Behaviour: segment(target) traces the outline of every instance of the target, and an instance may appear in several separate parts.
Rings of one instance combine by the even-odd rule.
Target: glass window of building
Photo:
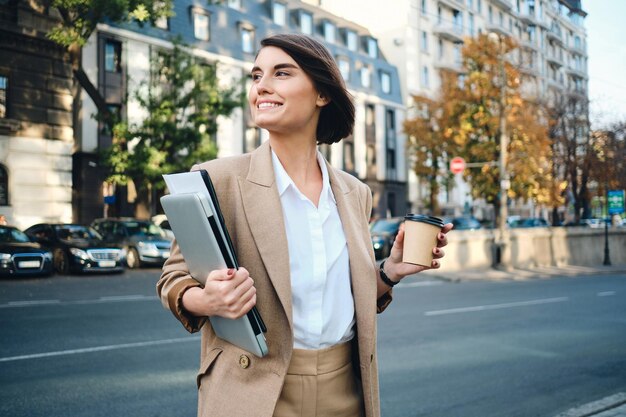
[[[421,13],[423,14],[427,14],[427,1],[425,0],[421,0]]]
[[[0,206],[8,206],[9,202],[8,173],[6,169],[3,165],[0,165]]]
[[[242,27],[241,31],[242,51],[246,53],[254,53],[254,30],[250,28]]]
[[[346,45],[349,50],[354,51],[358,51],[358,37],[357,33],[351,30],[346,30]]]
[[[336,36],[336,27],[332,22],[326,21],[325,21],[323,25],[324,35],[325,40],[329,43],[335,43]]]
[[[117,41],[107,40],[105,44],[105,71],[112,72],[121,72],[121,43]]]
[[[491,4],[488,8],[488,19],[489,23],[493,23],[493,10]]]
[[[286,13],[287,9],[285,4],[277,2],[274,2],[272,7],[273,15],[273,19],[274,23],[281,26],[285,26],[286,22]]]
[[[482,0],[477,0],[477,9],[476,9],[478,14],[481,14],[482,12]]]
[[[228,0],[227,3],[228,7],[239,10],[240,8],[241,10],[241,0]]]
[[[207,14],[197,11],[193,11],[194,37],[199,40],[208,41],[210,37],[209,17]]]
[[[301,11],[300,18],[300,30],[304,33],[302,34],[311,35],[313,34],[313,17],[310,13],[302,12]]]
[[[341,58],[337,58],[337,61],[340,72],[345,81],[348,81],[350,78],[350,60],[344,57],[339,57]]]
[[[423,52],[428,52],[428,34],[426,31],[422,31],[421,34],[421,48]]]
[[[368,55],[372,58],[376,58],[378,57],[377,44],[376,40],[373,38],[369,38],[367,39]]]
[[[4,76],[5,75],[0,75],[0,118],[7,118],[7,104],[8,93],[7,95],[8,89],[8,77]]]
[[[438,54],[438,59],[443,59],[444,55],[444,43],[442,39],[440,38],[439,37],[438,44],[438,51],[437,56]]]
[[[467,0],[467,6],[469,10],[472,10],[473,8],[473,0]]]
[[[474,15],[471,13],[468,14],[468,19],[469,33],[472,38],[475,34],[475,28]]]
[[[371,85],[371,75],[370,68],[367,66],[363,66],[360,70],[361,85],[364,87],[369,88]]]
[[[355,172],[355,162],[354,143],[345,139],[343,141],[343,165],[344,165],[343,169],[347,172]]]
[[[422,69],[422,81],[424,86],[428,88],[430,83],[429,82],[429,71],[427,66],[424,66]]]
[[[391,93],[391,77],[389,73],[385,71],[381,71],[380,74],[381,89],[383,93],[387,94]]]

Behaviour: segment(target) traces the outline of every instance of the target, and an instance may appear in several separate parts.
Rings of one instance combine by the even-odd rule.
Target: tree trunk
[[[139,219],[150,219],[152,216],[152,209],[151,211],[152,201],[151,197],[152,195],[152,188],[150,184],[146,184],[142,181],[136,181],[135,183],[137,186],[137,197],[135,203],[135,217]]]

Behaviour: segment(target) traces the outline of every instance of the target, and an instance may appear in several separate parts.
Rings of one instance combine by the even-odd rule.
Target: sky
[[[606,124],[620,120],[626,122],[626,0],[582,0],[582,8],[589,14],[585,20],[585,26],[587,30],[589,87],[589,95],[591,102],[591,109],[590,113],[592,129],[603,128]]]

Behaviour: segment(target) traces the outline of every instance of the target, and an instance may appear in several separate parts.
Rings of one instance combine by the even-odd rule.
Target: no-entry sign
[[[453,174],[457,174],[461,173],[465,170],[466,166],[465,160],[461,157],[455,157],[451,159],[450,164],[450,170]]]

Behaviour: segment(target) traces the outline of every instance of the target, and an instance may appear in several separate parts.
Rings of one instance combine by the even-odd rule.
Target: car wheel
[[[60,249],[56,249],[53,256],[54,268],[58,274],[67,274],[69,271],[69,261],[68,257],[66,253]]]
[[[139,268],[141,263],[140,260],[138,252],[135,248],[130,248],[128,251],[126,259],[127,266],[131,269]]]

